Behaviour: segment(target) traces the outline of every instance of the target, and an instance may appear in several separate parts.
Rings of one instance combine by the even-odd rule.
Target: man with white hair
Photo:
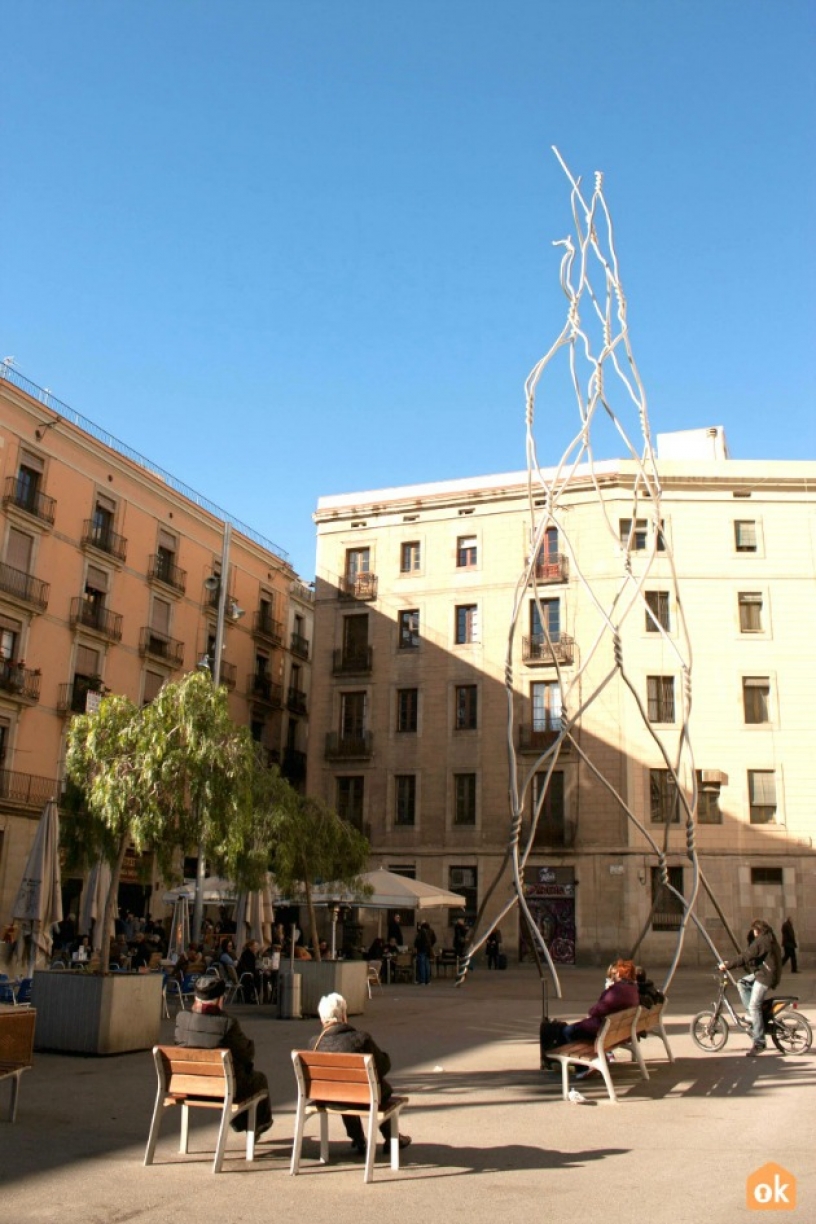
[[[372,1054],[380,1090],[380,1105],[385,1108],[393,1093],[393,1089],[384,1078],[391,1066],[390,1057],[378,1047],[370,1035],[348,1024],[346,999],[338,993],[332,993],[321,998],[317,1008],[322,1027],[321,1033],[311,1041],[311,1048],[331,1052],[363,1054]],[[357,1154],[366,1155],[366,1142],[361,1119],[357,1114],[343,1114],[342,1119],[353,1149]],[[380,1128],[384,1140],[383,1153],[388,1154],[390,1139],[390,1123],[384,1123]],[[411,1144],[411,1136],[399,1134],[399,1145],[402,1150]]]

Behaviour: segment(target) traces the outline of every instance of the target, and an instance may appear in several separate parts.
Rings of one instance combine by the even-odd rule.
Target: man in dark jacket
[[[254,1042],[244,1034],[238,1022],[223,1011],[223,998],[226,988],[225,982],[219,978],[203,976],[196,981],[194,1003],[191,1011],[180,1011],[176,1017],[175,1044],[183,1047],[209,1049],[223,1048],[231,1052],[235,1078],[236,1099],[240,1101],[262,1090],[268,1094],[258,1102],[256,1120],[256,1140],[272,1126],[267,1077],[254,1069]],[[248,1116],[245,1111],[230,1124],[235,1131],[246,1131]]]
[[[311,1049],[337,1053],[372,1054],[380,1090],[380,1106],[385,1107],[393,1094],[393,1089],[384,1078],[391,1066],[390,1056],[381,1050],[367,1032],[357,1030],[348,1024],[346,1000],[339,993],[333,993],[319,999],[318,1012],[322,1026],[321,1033],[310,1042]],[[342,1120],[354,1151],[362,1155],[366,1154],[366,1142],[361,1119],[357,1114],[342,1114]],[[381,1131],[384,1141],[383,1151],[388,1154],[390,1138],[390,1122],[382,1124]],[[402,1150],[411,1144],[411,1136],[400,1134],[399,1145]]]
[[[781,977],[782,953],[773,931],[767,922],[758,918],[752,923],[751,930],[753,938],[742,955],[728,962],[720,962],[718,967],[723,971],[733,968],[742,967],[750,970],[737,983],[741,998],[751,1022],[753,1043],[746,1056],[752,1057],[764,1050],[766,1045],[762,1012],[762,1003],[767,993],[778,985]]]

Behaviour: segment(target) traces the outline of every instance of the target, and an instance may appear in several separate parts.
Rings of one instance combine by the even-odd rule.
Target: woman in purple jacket
[[[608,1015],[639,1005],[639,994],[636,982],[636,966],[632,960],[617,960],[610,967],[611,984],[603,992],[598,1000],[590,1009],[586,1017],[571,1023],[562,1023],[559,1031],[557,1026],[559,1022],[549,1022],[546,1043],[548,1048],[552,1049],[568,1042],[581,1040],[594,1041]],[[542,1049],[542,1055],[546,1058],[546,1049]]]

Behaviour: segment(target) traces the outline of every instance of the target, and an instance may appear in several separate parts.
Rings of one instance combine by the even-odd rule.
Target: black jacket
[[[236,1081],[236,1089],[239,1099],[251,1094],[253,1088],[251,1080],[254,1070],[254,1042],[244,1034],[237,1020],[224,1013],[216,1014],[191,1011],[179,1011],[176,1019],[175,1042],[178,1046],[207,1049],[224,1048],[231,1052]]]
[[[773,931],[769,931],[761,934],[751,942],[742,956],[725,963],[728,969],[743,967],[754,974],[755,980],[774,989],[781,979],[782,965],[782,953]]]
[[[368,1033],[358,1030],[346,1023],[337,1023],[326,1028],[310,1042],[311,1048],[327,1052],[373,1054],[377,1078],[380,1085],[380,1100],[383,1105],[392,1094],[393,1090],[384,1078],[392,1066],[389,1055],[380,1049]]]

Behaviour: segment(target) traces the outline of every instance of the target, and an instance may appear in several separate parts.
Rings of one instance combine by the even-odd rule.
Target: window
[[[336,778],[336,809],[339,816],[361,832],[363,825],[364,776],[345,776]]]
[[[745,677],[742,682],[743,692],[744,716],[746,724],[764,724],[770,721],[769,707],[770,703],[770,681],[768,677]]]
[[[530,602],[530,632],[533,639],[539,642],[544,642],[544,625],[551,641],[558,642],[560,634],[560,599],[554,598]]]
[[[683,903],[672,889],[683,895],[683,868],[670,866],[667,870],[669,888],[661,882],[661,868],[651,867],[651,889],[653,906],[652,929],[670,931],[679,929],[683,915]]]
[[[750,770],[748,776],[750,823],[757,824],[775,823],[777,814],[776,783],[774,771],[762,770]]]
[[[454,825],[476,825],[476,774],[472,773],[454,774]]]
[[[477,729],[478,699],[478,685],[461,685],[456,687],[455,694],[456,711],[455,716],[455,730],[473,730]]]
[[[456,609],[455,640],[456,644],[478,643],[479,639],[479,628],[478,607],[474,604],[458,605]]]
[[[780,867],[751,867],[751,881],[752,885],[777,885],[782,886],[783,882],[783,869]]]
[[[341,736],[344,739],[363,737],[365,731],[366,713],[366,693],[361,691],[341,693],[341,718],[340,722]]]
[[[736,520],[734,524],[735,546],[737,552],[750,553],[756,553],[758,549],[757,525],[755,520]]]
[[[660,628],[668,631],[670,627],[669,610],[669,591],[645,591],[645,598],[648,610],[645,615],[646,625],[646,630],[650,632],[658,632]]]
[[[100,671],[101,667],[101,656],[99,651],[81,644],[77,646],[75,659],[73,680],[71,688],[71,712],[85,713],[87,706],[87,693],[99,691],[101,687]]]
[[[146,671],[144,677],[142,705],[148,705],[156,698],[164,682],[165,677],[157,673]]]
[[[675,722],[675,709],[674,676],[647,676],[648,717],[650,722],[671,723]]]
[[[649,548],[649,535],[654,526],[645,518],[639,518],[634,520],[627,518],[619,520],[619,537],[623,545],[633,552],[643,552]],[[665,545],[662,522],[657,533],[657,551],[664,551]]]
[[[351,549],[346,551],[346,564],[345,573],[347,579],[352,580],[361,574],[366,574],[370,572],[370,548],[362,548],[360,549]]]
[[[400,649],[418,649],[420,636],[420,612],[416,609],[400,611],[398,615],[398,633],[399,639],[398,644]]]
[[[10,739],[10,723],[5,719],[0,718],[0,768],[4,767]]]
[[[558,531],[556,527],[550,525],[545,531],[537,556],[537,565],[540,567],[557,563],[559,558]]]
[[[739,592],[738,597],[740,633],[755,633],[762,632],[763,626],[763,595],[758,592]]]
[[[10,526],[8,535],[6,551],[6,562],[12,568],[24,574],[30,574],[32,570],[32,559],[34,543],[34,538]]]
[[[534,733],[560,733],[562,726],[562,714],[561,691],[558,682],[536,682],[531,685],[532,715],[532,729]]]
[[[720,792],[719,787],[713,788],[703,787],[702,771],[696,771],[698,795],[697,820],[701,824],[722,824],[722,812],[720,806]]]
[[[115,511],[115,503],[109,498],[99,495],[96,499],[92,519],[92,542],[106,551],[111,551]]]
[[[397,690],[397,717],[396,728],[397,732],[416,732],[418,723],[418,688],[408,688]]]
[[[22,453],[20,459],[16,484],[15,498],[16,502],[20,507],[36,513],[38,496],[41,488],[43,468],[42,460],[30,454]]]
[[[411,573],[419,571],[421,566],[421,549],[419,541],[404,542],[401,546],[400,572],[404,573]]]
[[[108,587],[108,575],[105,571],[89,565],[87,571],[84,593],[84,598],[90,620],[86,623],[93,623],[93,615],[102,611],[105,605]]]
[[[12,661],[17,659],[17,647],[22,626],[21,624],[0,616],[0,660]]]
[[[665,769],[650,769],[650,815],[652,823],[660,824],[671,823],[680,823],[680,805],[674,780],[669,770]]]
[[[173,580],[178,545],[176,538],[164,529],[160,529],[157,547],[155,576],[162,581],[169,582]]]
[[[154,597],[151,610],[150,627],[156,630],[161,634],[168,635],[170,627],[171,606],[169,602],[160,598]]]
[[[395,775],[395,825],[411,826],[415,825],[416,807],[416,775],[412,774]]]
[[[478,904],[478,868],[469,866],[450,866],[449,871],[449,890],[464,897],[464,918],[470,923],[474,922],[477,914]],[[449,921],[452,926],[457,917],[462,916],[462,912],[451,909],[449,913]]]
[[[457,567],[462,568],[474,568],[477,563],[477,540],[476,536],[459,536],[457,542]]]
[[[368,614],[363,613],[344,617],[342,626],[343,642],[343,657],[344,663],[350,666],[355,665],[367,665],[368,657],[368,635],[369,621]]]
[[[533,780],[533,812],[537,810],[542,791],[546,784],[533,845],[553,845],[564,846],[566,842],[566,820],[564,772],[560,770],[554,770],[550,776],[549,785],[546,785],[547,771],[537,772]]]

